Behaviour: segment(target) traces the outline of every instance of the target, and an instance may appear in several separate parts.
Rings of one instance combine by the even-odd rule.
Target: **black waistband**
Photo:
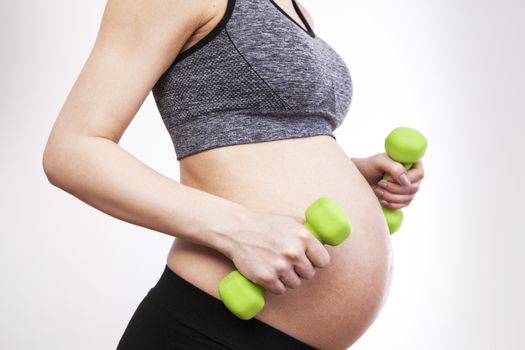
[[[157,284],[151,289],[150,294],[168,308],[179,321],[212,338],[232,349],[305,349],[310,350],[315,348],[255,318],[248,320],[241,320],[230,312],[221,301],[190,283],[166,266]]]

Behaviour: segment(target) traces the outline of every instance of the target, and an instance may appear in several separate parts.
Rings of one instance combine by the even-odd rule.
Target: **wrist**
[[[235,235],[243,228],[247,227],[254,222],[254,217],[255,213],[247,208],[237,203],[232,202],[225,206],[224,205],[222,213],[217,215],[209,230],[207,235],[206,244],[231,259],[233,248],[234,250]]]
[[[371,157],[367,157],[369,158],[351,158],[352,161],[358,170],[368,183],[371,185],[374,183],[374,172],[372,166],[370,162]]]

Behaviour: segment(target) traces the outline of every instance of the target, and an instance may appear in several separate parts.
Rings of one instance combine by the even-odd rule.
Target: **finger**
[[[294,269],[290,269],[286,270],[288,271],[283,272],[279,275],[280,279],[285,286],[285,287],[293,289],[297,288],[301,285],[302,281],[296,273]]]
[[[391,203],[384,201],[386,200],[381,200],[382,205],[388,208],[393,209],[399,209],[407,207],[410,204],[408,203]]]
[[[322,268],[328,265],[330,261],[330,256],[328,252],[324,246],[317,239],[312,236],[307,244],[306,255],[309,260],[314,267],[318,268]]]
[[[265,288],[267,290],[273,293],[273,294],[280,295],[284,294],[286,292],[286,288],[282,281],[278,278],[273,278],[270,280],[264,281],[263,282],[258,284],[262,284]]]
[[[415,194],[419,189],[420,185],[420,181],[413,183],[409,186],[403,186],[391,181],[382,180],[378,182],[377,186],[371,186],[377,194],[377,190],[387,191],[391,193],[398,194]]]
[[[402,203],[409,204],[414,198],[415,194],[393,194],[387,191],[384,191],[383,194],[377,194],[378,198],[383,199],[390,203]]]
[[[424,170],[423,166],[422,161],[417,161],[411,168],[407,173],[408,176],[411,181],[412,182],[416,182],[422,180],[424,177]]]
[[[409,186],[410,184],[410,180],[408,176],[407,171],[403,164],[395,161],[390,158],[386,153],[381,154],[374,158],[374,167],[380,171],[384,171],[388,173],[390,178],[392,178],[400,184],[402,185]]]
[[[279,280],[281,279],[276,279],[276,280],[268,285],[268,290],[273,293],[277,295],[281,295],[285,293],[286,292],[286,288],[282,281]]]
[[[424,174],[424,168],[422,160],[419,160],[414,163],[413,164],[412,168],[410,169],[417,169],[421,170]]]
[[[316,271],[311,262],[305,256],[300,262],[296,263],[294,268],[299,277],[308,280],[314,277]]]
[[[412,183],[411,182],[406,169],[401,165],[397,162],[398,166],[392,166],[392,170],[388,171],[388,175],[386,179],[388,181],[395,183],[397,183],[404,186],[408,186]]]

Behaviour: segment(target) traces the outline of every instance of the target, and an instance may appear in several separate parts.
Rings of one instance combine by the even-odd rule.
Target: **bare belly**
[[[206,191],[243,205],[251,210],[303,216],[307,206],[320,196],[328,196],[343,206],[351,221],[354,230],[349,238],[337,247],[327,246],[332,260],[327,268],[317,270],[316,275],[310,280],[304,280],[300,288],[287,290],[285,294],[279,296],[269,292],[265,294],[266,305],[256,318],[304,342],[321,349],[346,349],[360,337],[376,318],[388,293],[392,262],[392,255],[388,231],[378,200],[365,179],[333,138],[323,135],[310,137],[223,147],[196,154],[181,160],[181,183]],[[196,286],[218,299],[218,283],[231,271],[236,269],[231,261],[217,251],[176,238],[168,256],[167,264],[171,269]]]

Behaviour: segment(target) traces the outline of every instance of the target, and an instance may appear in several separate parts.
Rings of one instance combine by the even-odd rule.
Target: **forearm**
[[[361,158],[352,157],[348,157],[349,159],[350,160],[357,166],[359,163],[361,159]]]
[[[99,137],[84,137],[59,147],[66,150],[47,150],[44,159],[44,167],[49,180],[52,184],[64,190],[90,205],[118,219],[176,237],[184,238],[198,244],[209,246],[225,254],[227,235],[249,217],[250,211],[239,204],[177,182],[157,172],[140,161],[113,141]]]
[[[354,162],[353,163],[359,171],[363,174],[363,162],[364,158],[352,157],[348,157],[350,161]]]

